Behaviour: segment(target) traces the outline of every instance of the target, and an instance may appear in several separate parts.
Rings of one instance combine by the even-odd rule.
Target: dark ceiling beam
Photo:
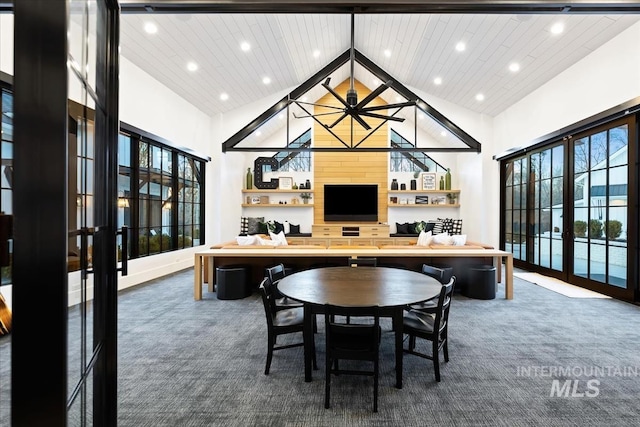
[[[346,146],[326,147],[309,147],[291,148],[286,146],[282,147],[234,147],[232,151],[255,152],[278,152],[282,151],[291,152],[361,152],[408,152],[415,153],[416,151],[423,152],[469,152],[471,149],[464,147],[420,147],[404,148],[374,147],[350,147]]]
[[[383,81],[390,82],[390,87],[399,93],[407,99],[416,102],[416,107],[431,117],[463,142],[471,149],[477,152],[481,152],[481,144],[475,139],[451,121],[409,89],[357,50],[355,50],[355,60],[370,72]]]
[[[307,80],[297,87],[290,93],[257,117],[222,144],[222,153],[232,149],[238,151],[234,147],[272,117],[276,115],[281,111],[287,108],[291,100],[296,100],[311,89],[319,84],[329,75],[339,68],[349,60],[349,51],[347,50]]]
[[[120,0],[122,13],[287,13],[384,14],[420,13],[437,14],[459,14],[463,13],[486,14],[579,14],[640,13],[640,4],[637,0],[609,1],[580,0],[563,2],[553,1],[524,1],[454,0],[426,1],[422,0],[406,1],[390,1],[376,0],[365,2],[342,1],[338,0],[282,1],[257,0],[249,1],[219,0],[220,1],[204,0]],[[0,0],[0,4],[7,1]]]

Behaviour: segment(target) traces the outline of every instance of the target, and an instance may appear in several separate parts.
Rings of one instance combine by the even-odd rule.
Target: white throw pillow
[[[276,234],[272,232],[268,232],[271,238],[271,240],[276,242],[276,246],[286,246],[289,244],[288,243],[285,236],[284,231],[282,231]]]
[[[447,233],[443,233],[433,236],[433,238],[432,243],[438,245],[451,245],[453,244],[452,237],[454,236],[451,236]]]
[[[278,242],[275,240],[258,237],[259,241],[259,244],[263,246],[278,246]]]
[[[452,240],[452,244],[458,246],[464,246],[466,243],[467,236],[465,235],[453,235],[451,236],[450,236]]]
[[[236,239],[237,244],[241,246],[246,246],[251,245],[260,244],[258,240],[260,238],[256,235],[249,235],[247,236],[237,236]]]
[[[416,245],[419,246],[428,246],[430,245],[433,238],[432,233],[431,231],[425,232],[426,231],[421,231],[419,235],[418,240]]]

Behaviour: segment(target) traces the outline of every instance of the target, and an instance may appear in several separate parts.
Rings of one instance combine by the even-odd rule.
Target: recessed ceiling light
[[[564,30],[564,26],[563,22],[558,22],[554,24],[553,24],[550,30],[552,34],[556,34],[554,35],[561,34]]]
[[[225,101],[229,99],[229,95],[226,93],[221,93],[220,96],[220,100]]]
[[[478,93],[475,97],[476,100],[481,102],[482,101],[486,98],[485,97],[482,93]]]
[[[447,136],[447,132],[446,131],[442,131],[441,130],[440,135],[444,137]]]
[[[151,22],[146,22],[144,25],[144,30],[149,34],[153,34],[157,33],[158,29],[157,25],[155,23]]]
[[[308,100],[307,96],[303,96],[301,99],[302,102],[306,102]]]
[[[261,131],[257,130],[259,131],[256,131],[256,136],[261,136]]]
[[[188,63],[187,64],[187,68],[188,70],[193,72],[197,70],[198,70],[198,65],[194,62],[190,62]]]
[[[321,52],[319,52],[321,51],[317,49],[313,51],[313,56],[314,58],[318,58],[319,57]]]
[[[404,99],[400,96],[396,96],[396,102],[398,102],[399,103],[404,101]]]
[[[442,79],[441,77],[437,77],[433,79],[435,80],[433,81],[435,85],[439,85],[442,84]]]
[[[282,113],[281,112],[278,116],[279,119],[284,119],[284,114]]]
[[[455,49],[459,52],[465,51],[466,47],[465,43],[461,41],[456,44]]]
[[[514,62],[509,65],[509,70],[514,73],[519,71],[520,69],[520,65],[518,63]]]
[[[250,50],[251,49],[251,45],[248,42],[244,41],[245,42],[241,42],[240,46],[241,50],[246,52]]]
[[[377,87],[378,85],[379,87],[380,82],[376,79],[373,79],[373,85]]]
[[[269,77],[265,76],[262,80],[263,84],[267,85],[271,83],[271,79]]]
[[[389,58],[391,55],[391,51],[389,49],[385,49],[387,50],[384,50],[384,53],[385,57]]]

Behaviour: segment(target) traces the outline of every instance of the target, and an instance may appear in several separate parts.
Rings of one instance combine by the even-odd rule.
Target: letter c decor
[[[264,167],[267,166],[271,166],[271,170],[274,171],[278,170],[278,160],[272,157],[258,157],[254,162],[254,186],[259,189],[277,189],[279,184],[279,179],[275,178],[268,182],[263,181]]]

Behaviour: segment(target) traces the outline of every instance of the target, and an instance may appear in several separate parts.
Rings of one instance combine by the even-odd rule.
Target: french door
[[[629,167],[629,159],[634,159],[637,143],[634,116],[616,120],[549,143],[527,154],[502,162],[503,204],[503,247],[514,254],[514,265],[528,270],[534,271],[625,300],[632,300],[635,291],[630,278],[634,272],[628,269],[635,254],[627,248],[634,248],[638,213],[628,208],[638,201],[631,176],[638,172]]]
[[[117,425],[117,267],[116,228],[118,112],[118,64],[119,8],[117,0],[31,0],[14,2],[15,37],[14,96],[14,210],[16,219],[14,229],[12,365],[11,384],[11,425],[82,426]],[[69,99],[74,101],[77,108],[69,108]]]

